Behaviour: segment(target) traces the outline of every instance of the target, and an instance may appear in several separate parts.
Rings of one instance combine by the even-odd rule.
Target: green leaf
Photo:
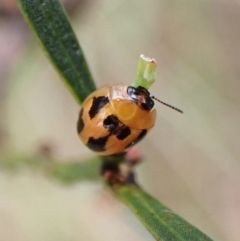
[[[82,50],[80,46],[64,11],[58,0],[17,0],[20,8],[25,18],[32,30],[36,35],[51,61],[61,76],[67,86],[73,94],[79,103],[83,102],[86,97],[96,89],[95,85],[90,72]]]
[[[163,205],[140,188],[134,185],[127,185],[112,189],[117,196],[131,209],[144,225],[155,238],[156,240],[167,241],[212,241],[212,240],[196,228],[180,217],[172,211]]]

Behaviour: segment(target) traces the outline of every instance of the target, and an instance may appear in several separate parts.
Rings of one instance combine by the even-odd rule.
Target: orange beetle
[[[156,116],[156,110],[153,109],[154,105],[153,96],[151,97],[147,89],[140,86],[136,87],[123,85],[115,85],[113,86],[106,86],[99,89],[92,93],[84,102],[81,109],[77,125],[77,130],[80,138],[85,145],[92,150],[103,156],[113,155],[117,154],[124,153],[126,149],[134,145],[140,141],[155,124]]]

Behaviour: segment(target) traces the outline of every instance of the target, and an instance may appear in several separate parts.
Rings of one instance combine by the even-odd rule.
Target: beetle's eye
[[[154,104],[154,102],[151,97],[148,97],[145,99],[146,100],[142,102],[141,105],[144,109],[149,111],[153,108]]]
[[[134,87],[130,86],[127,88],[127,92],[130,97],[135,101],[139,101],[138,100],[139,91]]]

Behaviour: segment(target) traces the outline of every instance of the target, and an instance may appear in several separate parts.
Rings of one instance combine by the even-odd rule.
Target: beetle
[[[183,112],[178,109],[159,100],[153,96],[151,96],[148,90],[141,86],[134,87],[121,84],[113,85],[114,86],[107,85],[95,91],[87,97],[83,104],[79,114],[79,118],[77,124],[77,132],[82,142],[89,148],[101,156],[109,156],[123,153],[130,147],[136,144],[145,137],[148,132],[152,129],[155,124],[156,118],[156,111],[154,108],[154,99],[180,112]]]

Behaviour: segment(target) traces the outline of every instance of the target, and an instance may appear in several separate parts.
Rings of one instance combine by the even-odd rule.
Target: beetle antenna
[[[160,100],[153,96],[151,96],[151,98],[159,102],[164,105],[169,107],[181,113],[183,113],[183,111],[175,107]]]

